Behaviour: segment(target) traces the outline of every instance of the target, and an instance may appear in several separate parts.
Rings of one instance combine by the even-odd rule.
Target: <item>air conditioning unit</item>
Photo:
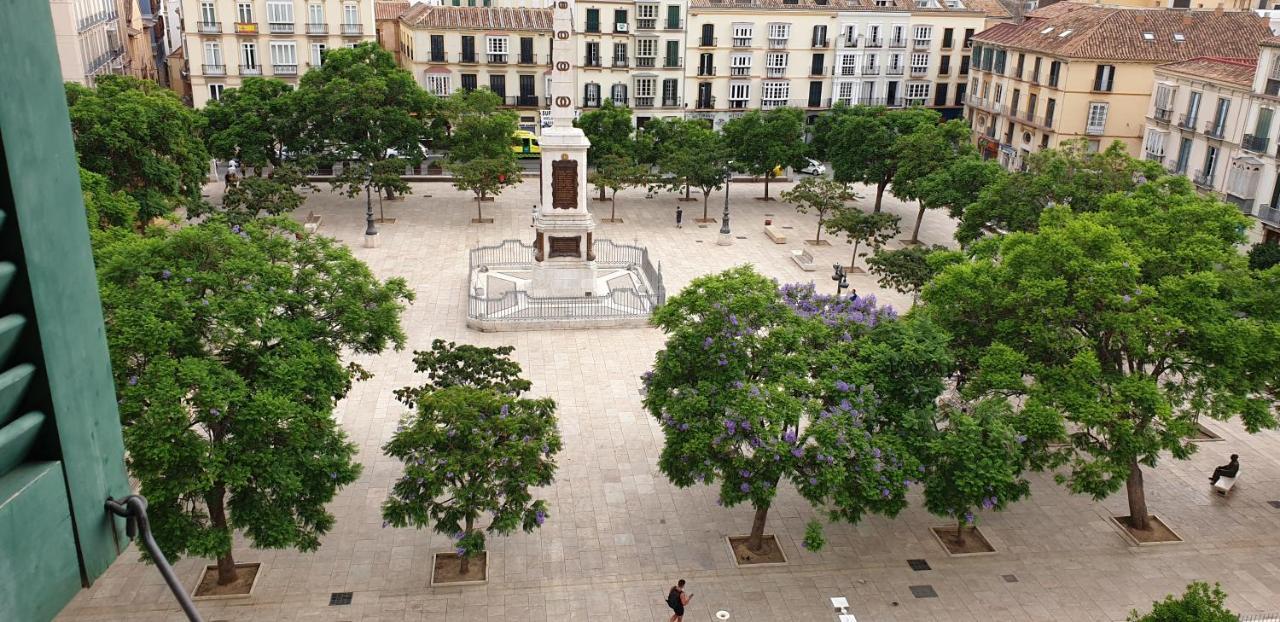
[[[614,32],[623,33],[628,32],[629,27],[629,23],[616,23]]]

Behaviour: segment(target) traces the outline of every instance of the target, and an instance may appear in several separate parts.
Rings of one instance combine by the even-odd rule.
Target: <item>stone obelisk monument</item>
[[[535,261],[528,290],[534,297],[580,297],[607,294],[596,290],[596,271],[593,243],[594,220],[587,209],[587,153],[590,143],[582,131],[574,127],[575,95],[573,18],[574,0],[555,0],[553,7],[552,75],[550,93],[552,126],[543,130],[540,142],[542,150],[541,171],[543,201],[535,216]]]

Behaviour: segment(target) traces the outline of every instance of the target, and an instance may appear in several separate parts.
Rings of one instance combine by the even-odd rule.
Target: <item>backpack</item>
[[[673,587],[669,592],[666,602],[667,605],[673,609],[677,609],[681,604],[680,594],[677,589]]]

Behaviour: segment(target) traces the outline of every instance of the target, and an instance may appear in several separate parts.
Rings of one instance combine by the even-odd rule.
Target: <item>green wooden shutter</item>
[[[23,62],[0,63],[0,153],[0,576],[15,580],[0,581],[0,620],[48,620],[55,616],[75,593],[101,575],[126,545],[122,522],[111,519],[103,507],[108,496],[123,497],[129,493],[123,458],[123,445],[83,204],[48,2],[0,2],[0,55]]]
[[[681,7],[678,5],[669,5],[667,8],[667,29],[680,29],[681,27],[680,11]]]

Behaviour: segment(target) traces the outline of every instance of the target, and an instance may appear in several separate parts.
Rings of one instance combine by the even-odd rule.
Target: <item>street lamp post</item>
[[[730,186],[732,170],[726,172],[725,181],[725,200],[722,218],[722,225],[719,231],[719,237],[717,244],[723,246],[727,246],[732,244],[732,238],[730,226],[729,203]]]
[[[364,246],[367,248],[377,248],[379,240],[372,207],[371,195],[372,175],[372,167],[371,165],[368,180],[366,184],[366,200],[367,204],[366,217],[366,229]]]
[[[833,264],[833,271],[832,280],[836,282],[837,288],[836,298],[838,300],[843,290],[849,287],[848,279],[843,266],[840,264]]]

